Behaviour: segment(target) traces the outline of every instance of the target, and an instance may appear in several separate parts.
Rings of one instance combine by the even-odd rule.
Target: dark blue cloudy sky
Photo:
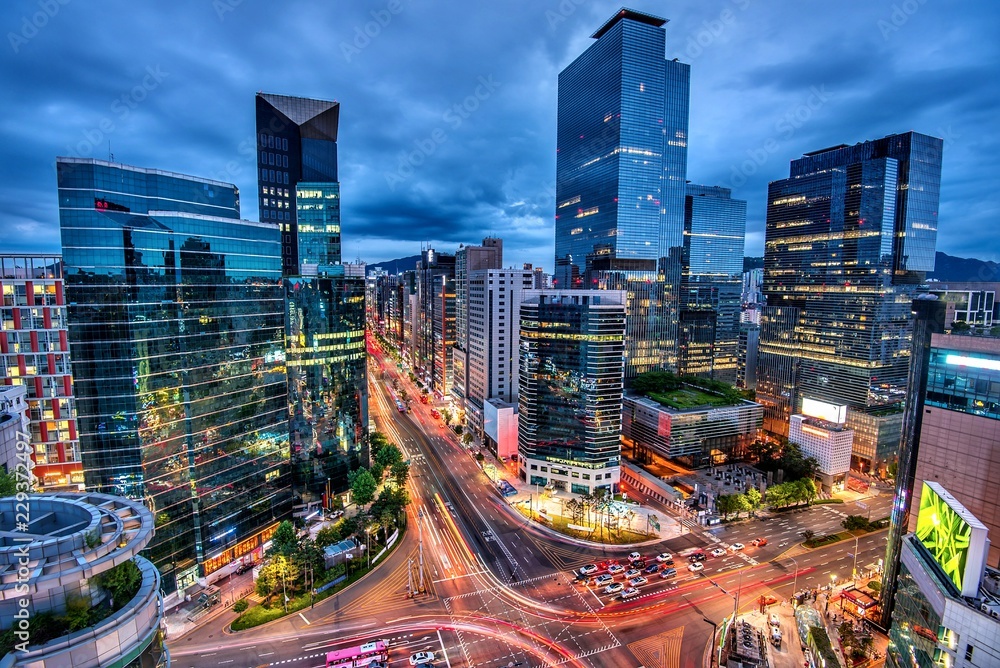
[[[244,217],[257,218],[253,141],[256,90],[339,100],[341,104],[340,151],[345,259],[380,260],[417,253],[423,240],[445,251],[492,233],[505,237],[507,263],[531,262],[552,267],[557,74],[590,44],[589,35],[620,7],[618,0],[386,0],[358,1],[173,0],[166,2],[59,0],[6,0],[0,8],[0,87],[5,101],[0,131],[0,251],[58,251],[54,158],[59,154],[107,159],[109,139],[116,161],[232,181],[242,189]],[[1000,152],[1000,6],[993,0],[631,0],[629,7],[667,17],[667,55],[693,64],[688,178],[699,183],[729,185],[748,203],[747,255],[762,253],[765,183],[787,175],[787,162],[806,151],[912,129],[945,138],[945,149],[938,249],[958,255],[1000,260],[1000,203],[996,159]],[[479,91],[478,109],[462,117],[447,111]]]

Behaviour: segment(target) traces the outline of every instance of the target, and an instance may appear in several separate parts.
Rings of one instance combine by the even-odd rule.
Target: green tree
[[[447,408],[443,408],[440,412],[445,424],[445,425],[449,425],[453,418],[453,413],[451,409]]]
[[[79,595],[72,595],[67,597],[65,619],[68,631],[73,632],[78,631],[90,626],[91,610],[90,600],[87,597]]]
[[[362,467],[353,471],[348,474],[348,480],[353,496],[355,502],[359,507],[363,507],[373,500],[377,486],[377,480],[368,469]]]
[[[0,469],[0,497],[13,496],[17,493],[17,480],[15,476],[3,469]]]
[[[375,462],[380,465],[383,469],[390,469],[395,463],[403,461],[403,456],[399,447],[394,444],[387,444],[379,450],[375,457]]]
[[[751,509],[750,504],[745,494],[742,493],[734,495],[735,499],[735,511],[738,518],[741,512],[750,512]]]
[[[385,435],[377,431],[373,431],[369,437],[369,445],[372,456],[376,456],[379,451],[385,446],[389,444],[389,442]]]
[[[857,515],[851,515],[844,519],[841,524],[847,531],[866,530],[870,530],[870,524],[868,520],[865,516]]]
[[[328,525],[319,530],[316,535],[315,543],[318,548],[323,549],[328,546],[336,544],[342,540],[341,529],[339,525]]]
[[[801,534],[806,541],[810,541],[811,539],[815,537],[815,532],[812,530],[807,530],[809,529],[802,531]]]
[[[289,556],[296,552],[299,546],[299,541],[295,527],[290,521],[284,520],[278,526],[271,539],[272,544],[268,552],[268,556],[277,555]]]
[[[307,568],[311,568],[313,573],[320,571],[324,568],[324,557],[323,550],[318,543],[310,539],[306,539],[301,542],[296,553],[292,555],[292,559],[297,567],[304,573]]]
[[[754,513],[761,507],[762,501],[762,496],[759,490],[755,486],[747,490],[744,496],[748,505],[750,514]]]
[[[139,568],[132,560],[128,560],[96,576],[95,580],[98,587],[108,593],[110,597],[110,605],[113,610],[119,609],[131,600],[138,592],[141,586],[142,574]]]
[[[465,432],[462,436],[462,441],[463,445],[468,446],[472,443],[473,439],[473,435],[469,432]]]
[[[778,484],[770,486],[766,491],[766,500],[769,506],[774,507],[781,507],[786,506],[790,502],[789,495],[790,490],[787,483]]]
[[[964,321],[957,320],[952,323],[951,330],[954,333],[968,332],[971,328],[970,324]]]
[[[818,496],[818,491],[814,482],[811,478],[802,478],[794,481],[795,489],[795,494],[798,501],[808,504],[812,503]]]
[[[716,510],[723,515],[723,519],[728,519],[729,514],[735,512],[737,504],[734,495],[721,495],[716,498]]]
[[[260,569],[256,586],[256,592],[260,597],[268,598],[276,592],[295,592],[295,583],[299,580],[300,572],[298,566],[289,558],[283,555],[279,555],[274,557]]]
[[[476,460],[481,466],[485,459],[485,458],[484,454],[480,452],[476,454]]]
[[[409,477],[410,469],[410,465],[403,461],[399,461],[391,465],[390,474],[397,486],[401,487],[405,487]]]

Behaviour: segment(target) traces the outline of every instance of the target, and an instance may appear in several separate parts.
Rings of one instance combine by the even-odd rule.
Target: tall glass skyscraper
[[[519,401],[518,445],[520,478],[527,482],[577,494],[587,494],[598,488],[617,491],[620,478],[621,429],[625,319],[625,294],[620,291],[596,290],[525,290],[520,308]]]
[[[746,224],[746,201],[731,199],[731,191],[726,188],[688,184],[685,206],[685,219],[680,306],[678,373],[702,376],[735,385],[737,378],[744,243]]]
[[[281,231],[286,314],[285,328],[288,376],[289,423],[293,466],[293,487],[303,501],[332,500],[321,495],[346,491],[348,470],[367,464],[368,397],[365,349],[365,281],[363,265],[342,265],[340,188],[337,166],[337,135],[339,123],[339,103],[258,92],[256,98],[258,154],[258,191],[262,221],[276,225]]]
[[[790,177],[769,184],[766,227],[763,294],[767,303],[762,312],[757,381],[758,400],[765,405],[765,429],[786,434],[789,416],[798,409],[803,396],[849,406],[848,427],[855,427],[855,464],[867,468],[894,456],[902,415],[899,405],[905,395],[911,336],[910,303],[927,271],[933,270],[941,168],[942,140],[911,132],[849,146],[843,145],[810,153],[791,163]]]
[[[156,534],[147,552],[161,573],[166,592],[182,589],[243,555],[259,549],[279,522],[292,512],[289,483],[280,237],[276,227],[239,219],[239,192],[232,184],[88,159],[61,158],[56,162],[69,330],[81,452],[88,489],[142,499],[155,515]]]
[[[619,289],[627,291],[626,377],[648,370],[677,367],[677,329],[684,223],[690,68],[688,64],[665,60],[665,19],[623,8],[591,36],[598,40],[560,74],[558,101],[555,267],[554,285],[561,289]]]

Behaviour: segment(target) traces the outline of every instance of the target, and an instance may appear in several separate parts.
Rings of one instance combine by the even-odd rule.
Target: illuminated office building
[[[891,668],[929,667],[970,668],[1000,665],[1000,572],[985,566],[989,529],[947,489],[936,483],[924,483],[920,495],[919,512],[914,515],[915,527],[903,538],[898,578],[895,583],[886,664]]]
[[[737,381],[744,243],[746,224],[746,201],[732,199],[730,189],[687,184],[681,278],[678,365],[678,374],[705,377],[735,385]]]
[[[262,222],[275,224],[281,231],[285,302],[285,341],[288,375],[288,408],[294,489],[303,501],[333,501],[323,495],[348,490],[347,471],[367,464],[368,398],[365,347],[365,286],[364,265],[342,265],[340,187],[337,164],[337,139],[340,106],[337,102],[262,93],[256,95],[258,167],[258,192]]]
[[[57,173],[68,324],[81,453],[87,489],[142,500],[153,511],[156,533],[145,554],[159,568],[166,593],[182,590],[240,557],[260,549],[279,522],[291,514],[280,236],[275,226],[240,219],[239,192],[233,184],[90,159],[58,158]]]
[[[502,254],[503,244],[502,239],[495,237],[484,238],[482,246],[461,246],[455,254],[455,343],[452,350],[452,380],[451,393],[455,398],[460,409],[464,407],[469,379],[468,360],[469,342],[468,337],[469,315],[468,293],[470,276],[473,272],[488,269],[499,269],[502,265]]]
[[[911,337],[910,303],[928,271],[933,270],[937,229],[942,140],[910,132],[849,146],[844,145],[809,153],[791,163],[790,177],[769,184],[767,207],[763,294],[767,304],[762,310],[756,391],[758,399],[765,407],[765,429],[786,436],[790,416],[799,411],[803,397],[849,406],[847,426],[855,431],[854,466],[866,470],[881,466],[894,456],[902,417],[901,402],[905,393]]]
[[[433,249],[425,249],[422,254],[415,273],[416,285],[416,303],[413,315],[415,333],[413,362],[417,375],[440,399],[451,395],[451,385],[454,377],[452,350],[456,341],[456,255],[439,253]]]
[[[665,19],[623,8],[591,36],[597,41],[558,75],[558,108],[554,288],[622,290],[627,293],[626,377],[650,370],[677,367],[677,329],[685,212],[687,144],[690,66],[665,57]]]
[[[47,491],[78,489],[84,482],[79,443],[70,359],[62,259],[57,256],[19,254],[15,255],[0,255],[0,287],[3,295],[2,314],[3,330],[0,334],[0,377],[5,385],[21,385],[26,389],[35,475],[40,489]]]
[[[625,323],[625,294],[620,291],[590,290],[526,290],[520,308],[519,414],[518,429],[519,475],[526,482],[576,494],[589,493],[598,488],[617,491],[620,478],[620,441],[623,383],[623,358]]]

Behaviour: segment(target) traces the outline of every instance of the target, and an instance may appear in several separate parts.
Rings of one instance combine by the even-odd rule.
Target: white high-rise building
[[[484,405],[488,399],[497,399],[508,403],[517,402],[518,379],[519,311],[523,291],[533,289],[534,277],[532,270],[506,269],[488,269],[470,272],[468,282],[468,348],[467,352],[468,384],[466,391],[466,423],[472,431],[482,437],[484,425]]]

